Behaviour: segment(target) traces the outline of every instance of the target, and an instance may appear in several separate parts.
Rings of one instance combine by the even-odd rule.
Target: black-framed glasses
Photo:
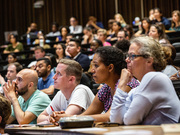
[[[148,58],[148,55],[138,55],[132,54],[128,54],[127,53],[126,58],[129,58],[129,60],[133,60],[138,57]]]

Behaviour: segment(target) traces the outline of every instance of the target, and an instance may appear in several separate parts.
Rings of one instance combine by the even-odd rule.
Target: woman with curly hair
[[[131,43],[126,60],[127,64],[127,69],[123,69],[121,73],[120,82],[118,83],[118,87],[114,96],[111,108],[110,117],[111,122],[117,122],[121,124],[130,125],[136,124],[151,125],[158,125],[168,123],[178,123],[180,116],[180,106],[179,101],[172,83],[168,76],[160,72],[164,69],[166,65],[166,61],[164,58],[164,52],[161,45],[153,39],[149,37],[137,37],[131,41]],[[126,85],[133,76],[137,78],[141,82],[139,86],[131,90],[128,94],[126,91]]]

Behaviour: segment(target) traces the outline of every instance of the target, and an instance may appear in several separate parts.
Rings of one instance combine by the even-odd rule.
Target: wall
[[[36,22],[39,29],[43,29],[45,33],[49,32],[51,28],[51,23],[55,21],[62,25],[69,25],[69,18],[72,16],[76,16],[78,19],[80,24],[85,25],[88,19],[88,16],[93,15],[97,17],[98,21],[102,21],[105,27],[107,28],[107,23],[108,19],[113,18],[115,13],[115,0],[44,0],[45,4],[43,8],[39,9],[33,8],[33,3],[37,0],[0,0],[0,44],[3,44],[4,40],[4,31],[8,31],[17,30],[20,36],[27,31],[27,27],[29,26],[31,22]],[[141,17],[141,0],[118,0],[118,12],[122,14],[127,23],[132,24],[132,22],[136,16]],[[144,5],[144,16],[148,16],[149,9],[154,7],[158,7],[162,9],[164,16],[169,17],[171,16],[171,12],[176,9],[179,9],[180,5],[180,0],[143,0]]]

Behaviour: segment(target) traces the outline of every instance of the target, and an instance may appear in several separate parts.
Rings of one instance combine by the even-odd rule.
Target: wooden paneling
[[[109,19],[114,18],[115,10],[115,0],[44,0],[44,5],[42,8],[38,9],[33,8],[33,3],[37,0],[0,0],[0,44],[3,44],[4,40],[4,31],[8,31],[17,30],[20,35],[24,34],[27,30],[27,28],[31,22],[36,22],[38,25],[38,29],[43,29],[46,34],[51,30],[51,26],[52,22],[56,21],[61,25],[69,25],[69,18],[72,16],[76,16],[78,19],[80,24],[84,26],[88,20],[89,15],[97,16],[98,21],[102,21],[106,29],[107,27],[107,23]],[[132,24],[132,22],[136,16],[141,17],[141,0],[118,0],[118,12],[122,14],[124,18],[127,23]],[[151,8],[158,7],[162,9],[164,16],[169,17],[171,16],[171,12],[176,9],[179,9],[180,5],[180,0],[143,0],[144,4],[144,16],[148,16],[149,11]]]

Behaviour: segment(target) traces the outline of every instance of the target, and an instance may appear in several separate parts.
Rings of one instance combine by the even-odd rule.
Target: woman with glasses
[[[111,108],[110,117],[111,122],[117,122],[121,124],[130,125],[134,124],[157,125],[168,123],[177,123],[180,117],[180,107],[179,100],[177,96],[171,81],[168,76],[160,72],[166,67],[166,62],[164,58],[164,53],[160,44],[156,41],[149,37],[137,37],[131,41],[131,44],[128,52],[128,56],[126,59],[127,65],[127,69],[123,69],[121,73],[120,81],[116,90],[113,100]],[[133,76],[137,78],[141,82],[139,86],[131,90],[128,94],[126,91],[126,85]]]

